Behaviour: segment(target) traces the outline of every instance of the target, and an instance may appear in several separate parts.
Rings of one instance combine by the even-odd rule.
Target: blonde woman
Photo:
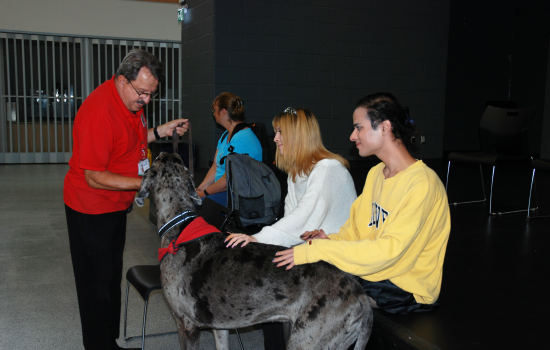
[[[307,109],[294,109],[291,106],[274,118],[273,125],[275,132],[274,140],[278,148],[276,156],[276,166],[288,174],[288,193],[285,199],[285,206],[284,217],[271,226],[264,227],[259,233],[251,236],[237,233],[229,236],[226,240],[228,247],[234,247],[241,243],[242,248],[251,242],[279,245],[289,247],[303,242],[299,236],[305,232],[317,229],[332,230],[337,230],[346,222],[352,204],[357,197],[353,181],[348,170],[349,165],[347,161],[339,155],[329,152],[323,145],[319,125],[313,113]]]

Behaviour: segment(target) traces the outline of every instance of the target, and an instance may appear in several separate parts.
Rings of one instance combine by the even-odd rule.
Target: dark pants
[[[378,307],[383,310],[390,313],[405,315],[413,312],[416,313],[420,313],[433,311],[438,305],[437,303],[431,304],[421,304],[417,302],[412,293],[407,292],[394,284],[390,280],[386,280],[378,282],[371,282],[358,277],[356,277],[368,296],[372,298],[376,302]]]
[[[95,215],[81,213],[65,206],[69,236],[70,248],[79,306],[84,346],[86,350],[100,350],[117,349],[116,340],[119,336],[119,331],[121,304],[121,284],[123,264],[123,253],[125,242],[127,210]]]

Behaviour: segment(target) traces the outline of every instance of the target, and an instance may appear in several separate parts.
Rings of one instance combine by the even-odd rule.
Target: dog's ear
[[[187,177],[188,187],[188,191],[190,199],[193,201],[196,206],[201,206],[202,202],[199,196],[196,191],[193,179],[193,177],[189,174]]]
[[[135,199],[135,203],[141,208],[144,204],[144,198],[148,197],[150,186],[151,188],[152,180],[155,176],[157,171],[154,169],[150,169],[145,172],[145,173],[142,179],[141,186],[141,188],[137,195]]]

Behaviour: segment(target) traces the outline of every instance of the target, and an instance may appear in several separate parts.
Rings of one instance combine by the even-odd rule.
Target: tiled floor
[[[80,322],[68,241],[62,194],[64,177],[68,169],[68,165],[0,165],[0,172],[0,224],[0,349],[35,349],[76,350],[83,349],[80,328]],[[127,241],[124,256],[124,275],[129,267],[141,264],[157,264],[157,249],[160,242],[155,229],[148,221],[148,200],[143,208],[136,207],[128,216]],[[175,323],[165,303],[161,291],[151,294],[148,310],[147,332],[155,333],[175,330]],[[140,335],[143,310],[143,301],[137,292],[130,287],[128,335]],[[179,349],[177,334],[146,339],[146,349]],[[245,329],[240,332],[246,349],[263,349],[263,335],[261,330]],[[215,349],[214,340],[211,331],[204,331],[201,336],[201,349]],[[121,347],[141,347],[141,338],[129,341],[118,340]],[[232,349],[241,349],[234,333],[230,338]],[[122,287],[124,300],[126,283],[123,277]],[[124,323],[121,318],[121,336]]]
[[[68,165],[0,165],[0,345],[0,349],[40,349],[73,350],[83,349],[62,196],[63,179],[68,169]],[[458,315],[462,312],[469,321],[461,325],[469,338],[477,334],[478,340],[476,348],[486,348],[498,343],[498,348],[517,348],[527,340],[536,345],[548,308],[544,302],[548,287],[541,263],[547,260],[550,218],[526,222],[523,214],[498,217],[487,216],[486,203],[451,207],[453,226],[445,264],[445,277],[441,297],[442,308],[438,318],[449,314]],[[124,258],[125,270],[137,264],[156,264],[159,241],[155,228],[148,222],[148,200],[143,208],[137,208],[128,216],[127,241]],[[146,332],[162,332],[175,330],[175,324],[160,292],[151,295]],[[441,319],[439,331],[424,326],[412,316],[402,322],[428,339],[438,335],[443,338],[434,340],[455,344],[457,349],[474,348],[462,345],[443,326],[447,321]],[[136,291],[131,289],[129,313],[128,335],[138,335],[141,331],[143,301]],[[550,174],[541,172],[537,179],[540,209],[538,215],[550,214]],[[146,339],[146,349],[179,349],[177,334]],[[248,329],[241,332],[246,349],[263,349],[263,335],[259,329]],[[476,294],[485,311],[472,318],[469,309],[480,309],[470,302],[457,303],[450,297],[455,289],[466,296],[464,301]],[[464,195],[476,188],[471,179],[479,180],[479,174],[457,173],[466,183],[454,186],[455,194]],[[353,168],[351,172],[360,193],[371,163],[366,162],[369,166]],[[203,331],[201,338],[201,349],[215,349],[211,331]],[[446,164],[440,163],[430,164],[444,180],[446,172]],[[118,341],[121,347],[140,347],[140,339],[128,342]],[[231,335],[231,349],[240,349],[236,336]],[[494,278],[498,273],[511,276],[502,280]],[[498,316],[506,303],[507,317]],[[527,293],[521,289],[522,285],[532,285]],[[124,278],[121,287],[125,292],[126,283]],[[466,264],[483,267],[475,268]]]

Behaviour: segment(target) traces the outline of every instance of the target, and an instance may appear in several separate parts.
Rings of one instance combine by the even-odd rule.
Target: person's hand
[[[294,259],[293,248],[290,249],[282,251],[276,253],[276,257],[277,258],[273,259],[273,263],[277,263],[277,267],[281,267],[287,265],[286,270],[288,270],[295,266]]]
[[[310,241],[314,239],[329,239],[322,229],[321,230],[307,231],[304,234],[300,235],[300,238],[305,241]]]
[[[228,244],[225,246],[227,247],[231,246],[232,248],[242,242],[241,248],[246,246],[247,244],[252,242],[257,243],[257,239],[252,236],[240,233],[233,233],[226,238],[224,242],[226,242],[229,240]]]
[[[188,119],[178,119],[171,121],[164,124],[163,126],[165,130],[166,136],[170,136],[170,138],[173,134],[174,129],[176,129],[178,135],[184,135],[184,134],[188,129],[190,124],[189,123]],[[183,124],[180,127],[179,124]]]
[[[203,190],[197,189],[196,190],[196,191],[199,197],[202,198],[206,197],[206,195],[205,195]]]

